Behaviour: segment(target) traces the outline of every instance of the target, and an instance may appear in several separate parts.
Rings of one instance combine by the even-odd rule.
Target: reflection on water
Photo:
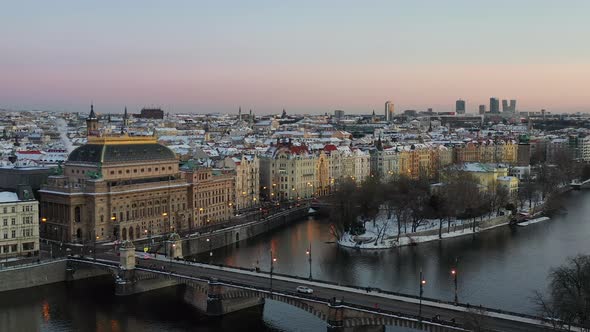
[[[422,268],[428,281],[424,296],[453,300],[453,280],[450,272],[457,258],[460,301],[523,312],[535,312],[530,300],[533,290],[544,290],[547,283],[546,277],[550,268],[561,264],[567,257],[581,253],[590,253],[590,219],[590,192],[579,191],[566,194],[568,214],[555,217],[550,221],[519,228],[503,227],[479,234],[416,246],[385,250],[363,251],[341,248],[335,245],[329,231],[329,220],[311,218],[269,234],[241,243],[239,248],[225,248],[214,251],[212,260],[217,263],[252,268],[259,260],[261,269],[268,270],[270,263],[270,249],[277,258],[275,272],[307,277],[309,268],[306,251],[311,242],[312,250],[312,266],[314,278],[361,286],[371,286],[398,292],[417,294],[418,288],[419,272]]]
[[[240,243],[239,247],[215,250],[212,258],[205,254],[197,259],[244,267],[254,267],[258,263],[261,269],[269,270],[271,249],[276,259],[275,272],[308,277],[309,265],[306,251],[311,243],[313,272],[314,278],[416,294],[418,290],[418,273],[422,268],[428,281],[424,296],[452,300],[453,286],[450,271],[457,257],[459,261],[459,295],[461,301],[523,312],[534,312],[530,299],[533,290],[545,288],[548,269],[562,263],[566,257],[582,253],[590,254],[590,193],[582,191],[566,194],[568,214],[545,222],[521,228],[504,227],[477,235],[391,250],[361,251],[340,248],[332,243],[328,220],[310,218],[263,236]],[[64,283],[0,294],[0,331],[251,331],[325,331],[327,325],[312,315],[282,303],[268,301],[262,310],[255,308],[214,319],[201,315],[189,305],[184,303],[174,287],[123,298],[114,296],[113,282],[109,277],[68,284]]]

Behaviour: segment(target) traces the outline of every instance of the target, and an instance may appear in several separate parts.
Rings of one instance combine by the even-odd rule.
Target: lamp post
[[[308,250],[306,252],[307,256],[308,254],[309,270],[309,280],[312,280],[312,257],[311,244],[310,242]]]
[[[455,262],[455,267],[453,267],[451,271],[451,275],[453,276],[454,288],[454,301],[455,305],[458,305],[458,273],[457,266],[458,260],[456,257]]]
[[[276,258],[274,256],[273,258],[272,249],[270,252],[270,259],[271,257],[270,264],[270,292],[272,293],[272,279],[274,267],[274,263],[276,262]]]
[[[421,269],[420,271],[420,280],[419,299],[419,317],[421,320],[422,308],[422,302],[423,290],[425,283],[426,285],[426,281],[423,277],[423,273]]]

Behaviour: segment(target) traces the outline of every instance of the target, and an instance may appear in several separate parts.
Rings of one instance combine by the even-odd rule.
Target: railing
[[[40,266],[44,265],[61,261],[65,261],[66,259],[62,257],[63,258],[43,259],[45,260],[34,261],[6,266],[4,262],[0,262],[0,269],[1,271],[12,270],[36,266]]]
[[[170,270],[153,268],[140,267],[136,267],[137,270],[203,282],[208,281],[215,281],[216,283],[225,284],[258,292],[265,292],[277,295],[294,297],[321,302],[333,305],[332,299],[327,299],[311,295],[295,293],[287,291],[281,291],[271,290],[265,287],[255,287],[237,282],[202,276],[197,277],[184,275],[176,273]],[[472,306],[468,303],[457,303],[426,297],[422,297],[422,306],[429,306],[423,302],[432,302],[462,308],[464,312],[470,309],[481,310],[474,313],[484,315],[488,313],[493,313],[533,320],[539,324],[550,324],[555,322],[547,318],[499,309],[482,306]],[[460,325],[450,322],[426,318],[404,313],[374,308],[348,302],[340,301],[340,305],[363,310],[374,313],[395,315],[403,319],[418,320],[430,324],[437,324],[444,323],[445,326],[457,327],[459,329]],[[312,279],[313,282],[365,291],[374,292],[378,294],[384,294],[416,300],[421,298],[415,295],[389,291],[385,291],[380,289],[363,287],[352,285],[345,285],[330,281]],[[106,266],[113,268],[119,267],[117,263],[112,261],[99,259],[95,260],[82,257],[67,257],[70,259],[87,263]],[[256,272],[256,270],[251,268],[237,267],[220,264],[198,264],[214,266],[221,268],[228,268],[251,272]],[[277,273],[273,273],[273,275],[288,278],[300,280],[308,282],[310,278]],[[193,265],[191,261],[179,259],[173,259],[177,264]],[[576,325],[569,325],[572,327],[580,327]],[[266,274],[269,272],[259,271]],[[451,307],[446,310],[453,310]]]

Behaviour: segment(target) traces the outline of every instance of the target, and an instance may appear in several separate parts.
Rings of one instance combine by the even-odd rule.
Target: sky
[[[492,95],[501,99],[518,99],[518,110],[565,112],[589,111],[590,83],[590,1],[584,0],[476,0],[293,1],[259,0],[237,1],[154,1],[146,0],[104,1],[55,0],[49,1],[0,1],[0,108],[87,111],[92,101],[98,113],[121,112],[126,105],[133,113],[145,106],[157,106],[171,112],[212,112],[237,113],[238,107],[260,114],[280,113],[284,107],[290,113],[324,113],[339,109],[349,113],[383,112],[385,100],[393,101],[397,110],[433,108],[436,112],[453,110],[456,99],[466,99],[468,112],[476,112],[479,104],[488,104]]]

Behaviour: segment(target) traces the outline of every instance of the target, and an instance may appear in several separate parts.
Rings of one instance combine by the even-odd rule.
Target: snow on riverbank
[[[366,223],[366,233],[359,235],[353,235],[346,233],[336,242],[343,247],[365,249],[387,249],[396,247],[414,245],[441,239],[438,234],[420,235],[428,231],[439,230],[439,220],[428,220],[425,224],[418,227],[416,233],[403,233],[403,228],[398,240],[397,231],[397,222],[393,219],[388,222],[384,215],[379,215],[374,225],[372,221]],[[452,238],[474,234],[473,229],[461,220],[451,222],[451,232],[446,231],[447,223],[443,223],[442,239]],[[501,226],[507,225],[509,221],[504,222],[484,229],[477,227],[475,233]],[[498,216],[491,216],[493,218]],[[489,220],[489,218],[483,220]]]

